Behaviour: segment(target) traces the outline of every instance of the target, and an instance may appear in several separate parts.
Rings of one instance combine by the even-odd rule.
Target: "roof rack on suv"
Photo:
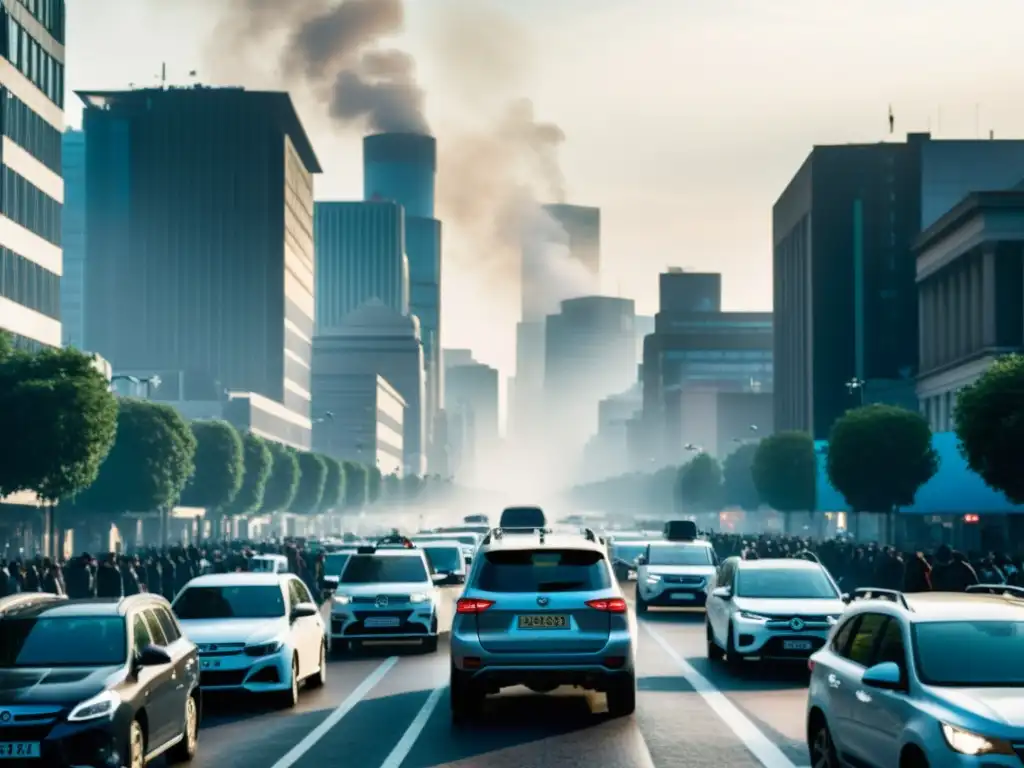
[[[863,600],[878,599],[896,603],[900,605],[905,609],[911,611],[913,610],[910,606],[904,594],[898,590],[868,587],[855,589],[852,594],[852,600]]]
[[[1024,600],[1024,587],[1015,586],[1003,584],[978,584],[967,586],[966,593],[983,593],[1007,597],[1018,600]]]
[[[552,532],[551,529],[540,527],[504,528],[497,527],[490,530],[485,536],[481,543],[482,546],[491,542],[491,541],[504,538],[508,534],[537,534],[540,538],[542,544],[546,535]]]
[[[594,530],[588,527],[583,527],[582,532],[583,536],[589,541],[597,543],[601,541],[597,535]]]

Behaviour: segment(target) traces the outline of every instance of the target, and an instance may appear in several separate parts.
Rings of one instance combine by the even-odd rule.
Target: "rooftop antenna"
[[[160,77],[161,89],[166,89],[167,77],[167,73],[166,62],[163,62],[161,66],[161,72]]]
[[[889,106],[888,115],[889,133],[891,136],[894,132],[894,121],[895,121],[893,109],[891,103]]]

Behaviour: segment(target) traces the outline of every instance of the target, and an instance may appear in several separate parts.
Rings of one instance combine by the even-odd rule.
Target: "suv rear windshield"
[[[353,555],[341,573],[340,584],[366,584],[423,582],[429,580],[422,556],[417,552],[410,555]]]
[[[476,586],[484,591],[514,593],[604,590],[611,586],[610,574],[603,554],[592,550],[556,549],[546,550],[512,550],[486,552]]]
[[[927,685],[958,687],[1019,687],[1024,685],[1024,656],[1021,652],[1021,645],[1024,640],[1024,622],[1012,621],[976,621],[922,622],[914,625],[913,630],[919,677]],[[963,649],[966,653],[951,653],[950,649]]]
[[[0,621],[0,668],[35,667],[92,667],[117,666],[125,663],[127,656],[127,642],[126,625],[123,617],[80,616],[55,618],[6,618]]]
[[[500,527],[505,529],[526,528],[542,528],[546,526],[546,518],[544,512],[540,508],[532,507],[512,507],[504,510],[501,516],[500,523]]]

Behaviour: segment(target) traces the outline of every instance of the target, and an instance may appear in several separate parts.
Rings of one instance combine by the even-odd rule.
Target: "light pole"
[[[856,377],[854,377],[845,383],[848,393],[852,396],[856,393],[859,401],[859,405],[864,406],[864,391],[865,381]]]
[[[159,388],[162,382],[158,375],[154,375],[147,377],[141,377],[130,375],[116,375],[111,378],[111,385],[117,381],[126,381],[137,386],[143,384],[146,386],[146,399],[150,399],[152,390]]]

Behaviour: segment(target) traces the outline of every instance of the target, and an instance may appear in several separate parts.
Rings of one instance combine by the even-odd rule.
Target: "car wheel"
[[[732,624],[730,623],[727,629],[727,647],[725,652],[727,664],[735,670],[739,670],[745,658],[735,650],[734,633]]]
[[[327,652],[326,641],[322,641],[319,656],[319,668],[317,672],[306,680],[306,686],[309,688],[321,688],[327,683]]]
[[[649,608],[638,587],[636,594],[636,600],[635,605],[637,614],[645,614]]]
[[[283,708],[293,708],[298,704],[299,692],[299,675],[297,659],[293,657],[291,668],[291,676],[289,688],[281,694],[281,704]]]
[[[426,653],[433,653],[437,651],[439,642],[438,631],[438,621],[436,617],[432,621],[430,630],[431,634],[424,640],[423,647],[423,651]]]
[[[450,680],[449,691],[452,723],[456,725],[465,724],[473,720],[479,713],[483,703],[484,696],[470,678],[455,667],[452,662],[450,673]]]
[[[809,752],[811,764],[811,768],[840,768],[838,755],[828,727],[822,716],[820,721],[810,734]]]
[[[127,745],[126,750],[127,768],[144,768],[145,764],[146,740],[145,733],[142,724],[139,720],[133,720],[130,725]]]
[[[721,661],[724,656],[724,651],[720,648],[715,641],[713,632],[710,621],[706,621],[706,632],[707,654],[708,659],[712,661]]]
[[[185,763],[190,761],[195,757],[197,750],[198,734],[200,715],[199,706],[197,695],[190,695],[186,700],[182,738],[170,752],[168,756],[171,763]]]
[[[631,673],[627,676],[614,680],[606,693],[607,704],[609,715],[614,718],[627,717],[633,714],[636,708],[636,684],[635,675]]]

